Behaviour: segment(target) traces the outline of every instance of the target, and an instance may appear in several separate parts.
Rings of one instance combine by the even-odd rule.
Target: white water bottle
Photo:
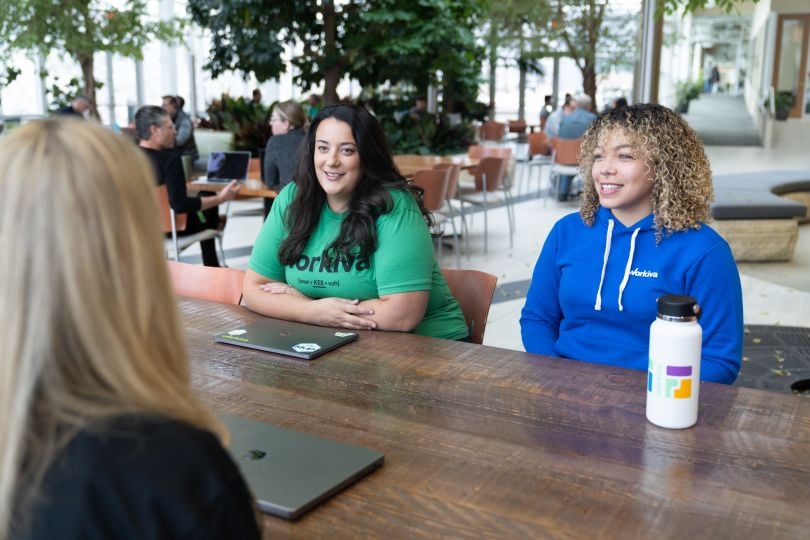
[[[683,295],[664,295],[657,300],[658,312],[656,320],[651,324],[649,344],[649,362],[647,388],[646,417],[652,423],[661,427],[678,429],[691,427],[697,422],[702,336],[702,330],[697,320],[700,309],[695,298]]]

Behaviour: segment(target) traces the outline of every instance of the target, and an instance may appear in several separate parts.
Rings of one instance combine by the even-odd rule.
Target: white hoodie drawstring
[[[605,242],[605,247],[603,259],[603,263],[599,285],[597,292],[594,309],[597,311],[601,311],[601,291],[604,281],[607,263],[609,256],[611,244],[613,227],[614,227],[614,223],[612,219],[609,219]]]
[[[596,296],[594,310],[601,311],[602,300],[601,297],[601,292],[603,285],[612,242],[612,234],[614,227],[613,219],[609,219],[606,235],[602,269],[598,288]],[[634,255],[636,238],[641,229],[638,228],[633,231],[630,242],[630,248],[623,278],[619,286],[618,301],[618,307],[619,311],[623,311],[622,299],[624,290],[628,282]]]
[[[618,307],[619,311],[623,311],[622,298],[624,290],[629,279],[630,271],[632,264],[634,254],[636,238],[641,228],[636,228],[631,237],[629,253],[623,279],[619,287],[618,302]]]

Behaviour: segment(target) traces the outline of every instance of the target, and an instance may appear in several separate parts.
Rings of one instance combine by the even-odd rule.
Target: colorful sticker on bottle
[[[648,373],[648,391],[656,395],[674,399],[685,399],[691,397],[692,381],[693,370],[691,366],[685,366],[661,364],[656,364],[650,359],[650,367]]]

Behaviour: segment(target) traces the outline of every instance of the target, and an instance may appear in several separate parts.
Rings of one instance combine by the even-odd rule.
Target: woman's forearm
[[[374,314],[364,317],[376,322],[377,329],[393,331],[411,331],[423,320],[426,309],[429,295],[429,291],[415,291],[417,292],[400,293],[384,296],[378,299],[371,299],[363,301],[359,305],[368,307],[374,310]]]

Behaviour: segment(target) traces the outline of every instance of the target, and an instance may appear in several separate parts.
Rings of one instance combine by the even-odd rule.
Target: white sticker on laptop
[[[292,347],[294,351],[301,353],[309,353],[317,351],[321,349],[320,345],[313,343],[299,343]]]
[[[239,336],[244,334],[248,331],[244,329],[236,329],[238,330],[233,330],[228,332],[227,334],[230,335],[235,336]]]
[[[337,337],[347,337],[355,335],[354,333],[348,332],[335,332],[334,336],[335,335]]]

